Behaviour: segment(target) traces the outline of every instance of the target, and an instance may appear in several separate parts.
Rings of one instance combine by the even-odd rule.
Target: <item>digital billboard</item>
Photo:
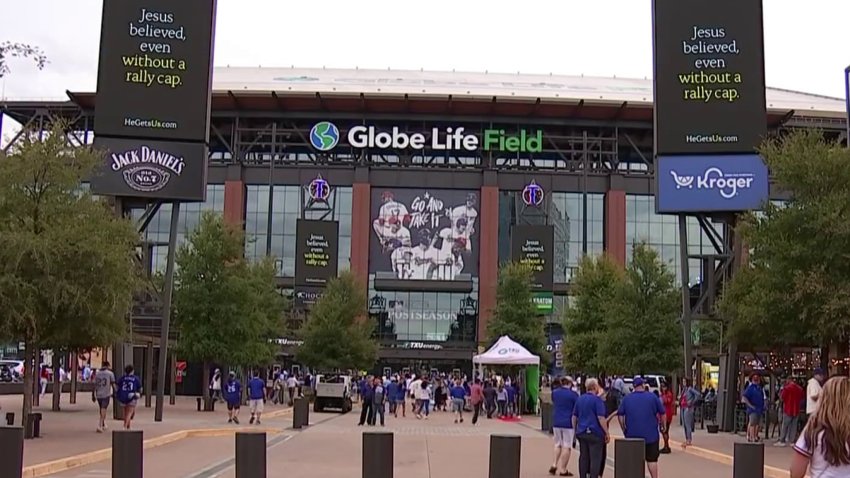
[[[194,141],[207,141],[210,104],[210,91],[212,75],[212,59],[216,1],[212,0],[108,0],[103,2],[100,49],[94,130],[96,135]]]
[[[653,0],[655,149],[656,155],[687,154],[750,153],[760,144],[767,131],[766,114],[762,0]]]
[[[91,188],[93,192],[103,195],[135,197],[159,197],[191,201],[203,200],[206,193],[207,165],[207,146],[203,143],[96,137],[94,147],[103,151],[104,156],[103,165],[91,178]]]
[[[708,212],[733,212],[757,209],[769,198],[769,183],[768,170],[761,158],[756,154],[740,155],[661,156],[656,159],[656,171],[657,177],[656,208],[658,213]]]
[[[339,244],[338,237],[339,222],[333,221],[310,220],[298,219],[296,225],[296,239],[295,286],[324,287],[330,279],[337,276],[338,248]]]
[[[465,190],[429,189],[391,189],[373,188],[371,197],[372,237],[370,241],[369,266],[370,273],[385,273],[402,280],[460,280],[462,276],[476,276],[478,272],[478,233],[476,229],[478,216],[478,192]]]
[[[532,285],[532,292],[547,291],[551,292],[553,288],[554,240],[554,227],[550,225],[513,225],[511,231],[511,256],[513,261],[530,266],[534,274]]]

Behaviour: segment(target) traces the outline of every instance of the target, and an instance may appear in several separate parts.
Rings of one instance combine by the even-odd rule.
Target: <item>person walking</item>
[[[487,380],[484,385],[483,390],[484,402],[484,406],[486,413],[487,419],[492,419],[494,413],[497,407],[497,397],[498,393],[494,386],[492,380]]]
[[[116,380],[114,374],[110,369],[110,365],[108,361],[104,361],[101,368],[95,372],[94,381],[94,387],[92,391],[92,401],[98,403],[99,413],[99,420],[97,430],[98,433],[102,433],[107,427],[106,421],[107,411],[110,403],[110,399],[116,391]]]
[[[580,454],[579,459],[579,478],[596,478],[600,476],[602,463],[602,450],[610,440],[607,423],[604,403],[599,394],[599,385],[597,379],[589,378],[585,380],[586,392],[576,400],[573,413],[573,426],[579,445]],[[570,476],[562,472],[560,476]]]
[[[418,409],[417,418],[421,419],[422,418],[429,419],[431,400],[431,388],[427,379],[422,379],[419,386],[416,390],[417,396],[417,405]]]
[[[484,397],[482,384],[480,378],[475,378],[473,383],[470,387],[470,401],[473,411],[472,424],[476,425],[481,414]]]
[[[660,397],[665,410],[665,417],[664,424],[662,428],[662,437],[664,441],[664,445],[659,452],[662,454],[670,454],[671,450],[669,446],[669,433],[676,410],[676,400],[673,393],[668,386],[666,382],[662,382],[660,388]]]
[[[220,369],[216,368],[211,379],[209,388],[211,392],[211,401],[216,402],[223,401],[222,392],[222,380],[221,373]]]
[[[790,478],[803,478],[807,476],[815,478],[845,478],[850,476],[850,412],[847,407],[850,402],[850,378],[842,376],[831,378],[824,384],[818,394],[818,408],[810,418],[794,447],[795,452],[790,467]]]
[[[760,442],[759,436],[761,420],[765,410],[765,401],[764,392],[761,386],[759,374],[753,374],[751,378],[750,383],[743,392],[742,399],[747,408],[748,425],[747,430],[747,442]]]
[[[680,400],[680,407],[682,415],[682,421],[686,441],[682,445],[683,450],[692,445],[693,436],[695,421],[695,410],[700,398],[700,394],[693,386],[693,385],[686,377],[683,381],[683,388]],[[665,409],[665,418],[666,416],[666,407]]]
[[[226,402],[228,414],[228,423],[232,423],[239,424],[238,415],[240,410],[242,399],[242,387],[240,382],[236,378],[235,372],[231,371],[224,386],[224,398]]]
[[[134,367],[128,364],[125,368],[125,374],[118,383],[117,398],[123,407],[124,429],[128,431],[131,427],[131,423],[134,417],[137,402],[141,395],[142,389],[142,385],[140,379],[134,373]]]
[[[374,398],[374,391],[372,377],[368,376],[363,381],[360,388],[361,406],[361,413],[358,426],[362,426],[365,424],[371,424],[374,413],[374,406],[373,402]]]
[[[396,398],[398,393],[399,385],[397,376],[392,376],[389,382],[386,386],[386,401],[389,407],[389,413],[396,417],[397,417],[397,408],[398,406]]]
[[[392,399],[396,402],[396,406],[394,416],[397,417],[398,413],[398,409],[401,407],[402,417],[406,417],[406,408],[407,386],[407,380],[403,379],[399,379],[398,386],[396,394]]]
[[[420,403],[419,396],[422,383],[422,379],[414,375],[408,389],[411,400],[411,408],[412,412],[417,418],[421,418],[420,413]]]
[[[803,388],[794,381],[793,377],[790,376],[786,378],[786,382],[780,391],[780,398],[782,402],[782,419],[779,440],[773,445],[779,447],[785,447],[792,443],[796,434],[798,423],[798,416],[800,413],[800,405],[805,394]]]
[[[294,406],[294,398],[295,400],[298,385],[298,381],[294,373],[287,378],[286,383],[288,395],[288,404],[290,407]]]
[[[261,379],[258,371],[253,371],[251,379],[248,384],[248,388],[249,408],[251,415],[249,420],[249,424],[261,424],[261,416],[264,410],[264,404],[266,397],[266,387],[265,381]]]
[[[506,417],[507,411],[507,405],[508,393],[503,383],[500,383],[498,387],[496,399],[497,399],[498,413],[498,417],[502,418]]]
[[[807,419],[817,412],[819,401],[819,397],[825,377],[824,370],[821,368],[816,368],[813,373],[813,377],[808,381],[806,389],[806,411]]]
[[[385,427],[385,417],[386,395],[382,379],[379,377],[375,377],[373,384],[373,393],[372,391],[373,398],[372,402],[373,410],[369,417],[369,426],[375,426],[377,418],[380,417],[380,425]]]
[[[574,476],[568,469],[572,447],[575,436],[575,430],[573,426],[573,416],[579,395],[572,390],[572,378],[565,377],[560,380],[559,386],[552,391],[553,419],[552,423],[554,440],[554,459],[548,471],[551,476],[558,473],[562,476]]]
[[[666,412],[660,398],[646,389],[644,379],[638,376],[633,379],[634,390],[622,399],[618,412],[619,423],[626,438],[639,438],[645,441],[645,460],[649,474],[653,478],[658,478],[658,460],[660,453],[659,443],[660,439],[659,429],[665,417]]]
[[[465,403],[466,392],[461,381],[458,377],[452,386],[449,390],[452,406],[452,412],[457,415],[453,423],[463,423],[463,411]]]

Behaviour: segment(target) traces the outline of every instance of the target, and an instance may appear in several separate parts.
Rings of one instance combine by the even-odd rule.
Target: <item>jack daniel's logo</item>
[[[127,185],[136,190],[144,192],[152,192],[161,190],[167,185],[173,174],[179,177],[185,165],[184,159],[167,152],[158,150],[145,146],[140,147],[120,153],[111,153],[111,170],[121,172]]]

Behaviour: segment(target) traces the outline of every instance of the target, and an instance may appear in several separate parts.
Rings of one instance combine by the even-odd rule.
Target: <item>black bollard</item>
[[[764,447],[763,443],[735,443],[734,448],[733,478],[764,478]]]
[[[11,426],[10,427],[14,425],[15,413],[13,412],[7,412],[5,416],[7,426]]]
[[[542,402],[540,410],[541,410],[541,430],[551,434],[553,430],[552,424],[553,422],[553,404],[546,402]]]
[[[202,411],[202,397],[198,397],[196,398],[197,406],[197,410],[198,412]]]
[[[23,470],[23,453],[24,429],[21,427],[2,427],[0,430],[0,476],[7,478],[21,478]]]
[[[139,430],[121,430],[112,432],[112,476],[126,478],[143,478],[143,432]]]
[[[40,432],[41,422],[43,417],[42,413],[38,412],[33,414],[33,438],[40,438],[41,436]]]
[[[236,453],[235,464],[235,473],[236,478],[265,478],[267,474],[266,433],[251,433],[237,432],[235,438]]]
[[[614,466],[615,464],[614,478],[644,478],[645,456],[645,441],[642,439],[619,439],[615,441]],[[602,467],[606,466],[603,462]]]
[[[304,397],[295,398],[293,409],[293,429],[300,429],[305,426],[309,426],[309,401]]]
[[[394,446],[394,437],[392,432],[364,432],[362,440],[362,478],[393,478]]]
[[[520,478],[521,453],[521,438],[517,435],[490,435],[490,441],[489,464],[489,478]]]

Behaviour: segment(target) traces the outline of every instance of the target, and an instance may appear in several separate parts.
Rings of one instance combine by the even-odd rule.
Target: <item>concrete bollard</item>
[[[126,478],[143,478],[143,432],[139,430],[121,430],[112,432],[112,476]]]
[[[517,435],[491,435],[490,440],[489,463],[489,478],[520,478],[521,454],[521,437]]]
[[[734,443],[733,478],[764,478],[764,447],[763,443],[742,443]]]
[[[614,460],[615,467],[614,478],[644,478],[645,458],[645,441],[642,439],[617,439],[614,448],[615,453]]]
[[[362,436],[362,478],[393,478],[394,448],[394,437],[392,432],[364,432]]]
[[[0,475],[4,478],[21,478],[23,473],[23,465],[24,431],[23,427],[2,427],[0,430]]]
[[[266,478],[267,472],[266,433],[238,432],[235,437],[235,445],[236,449],[235,458],[235,474],[236,478]]]

